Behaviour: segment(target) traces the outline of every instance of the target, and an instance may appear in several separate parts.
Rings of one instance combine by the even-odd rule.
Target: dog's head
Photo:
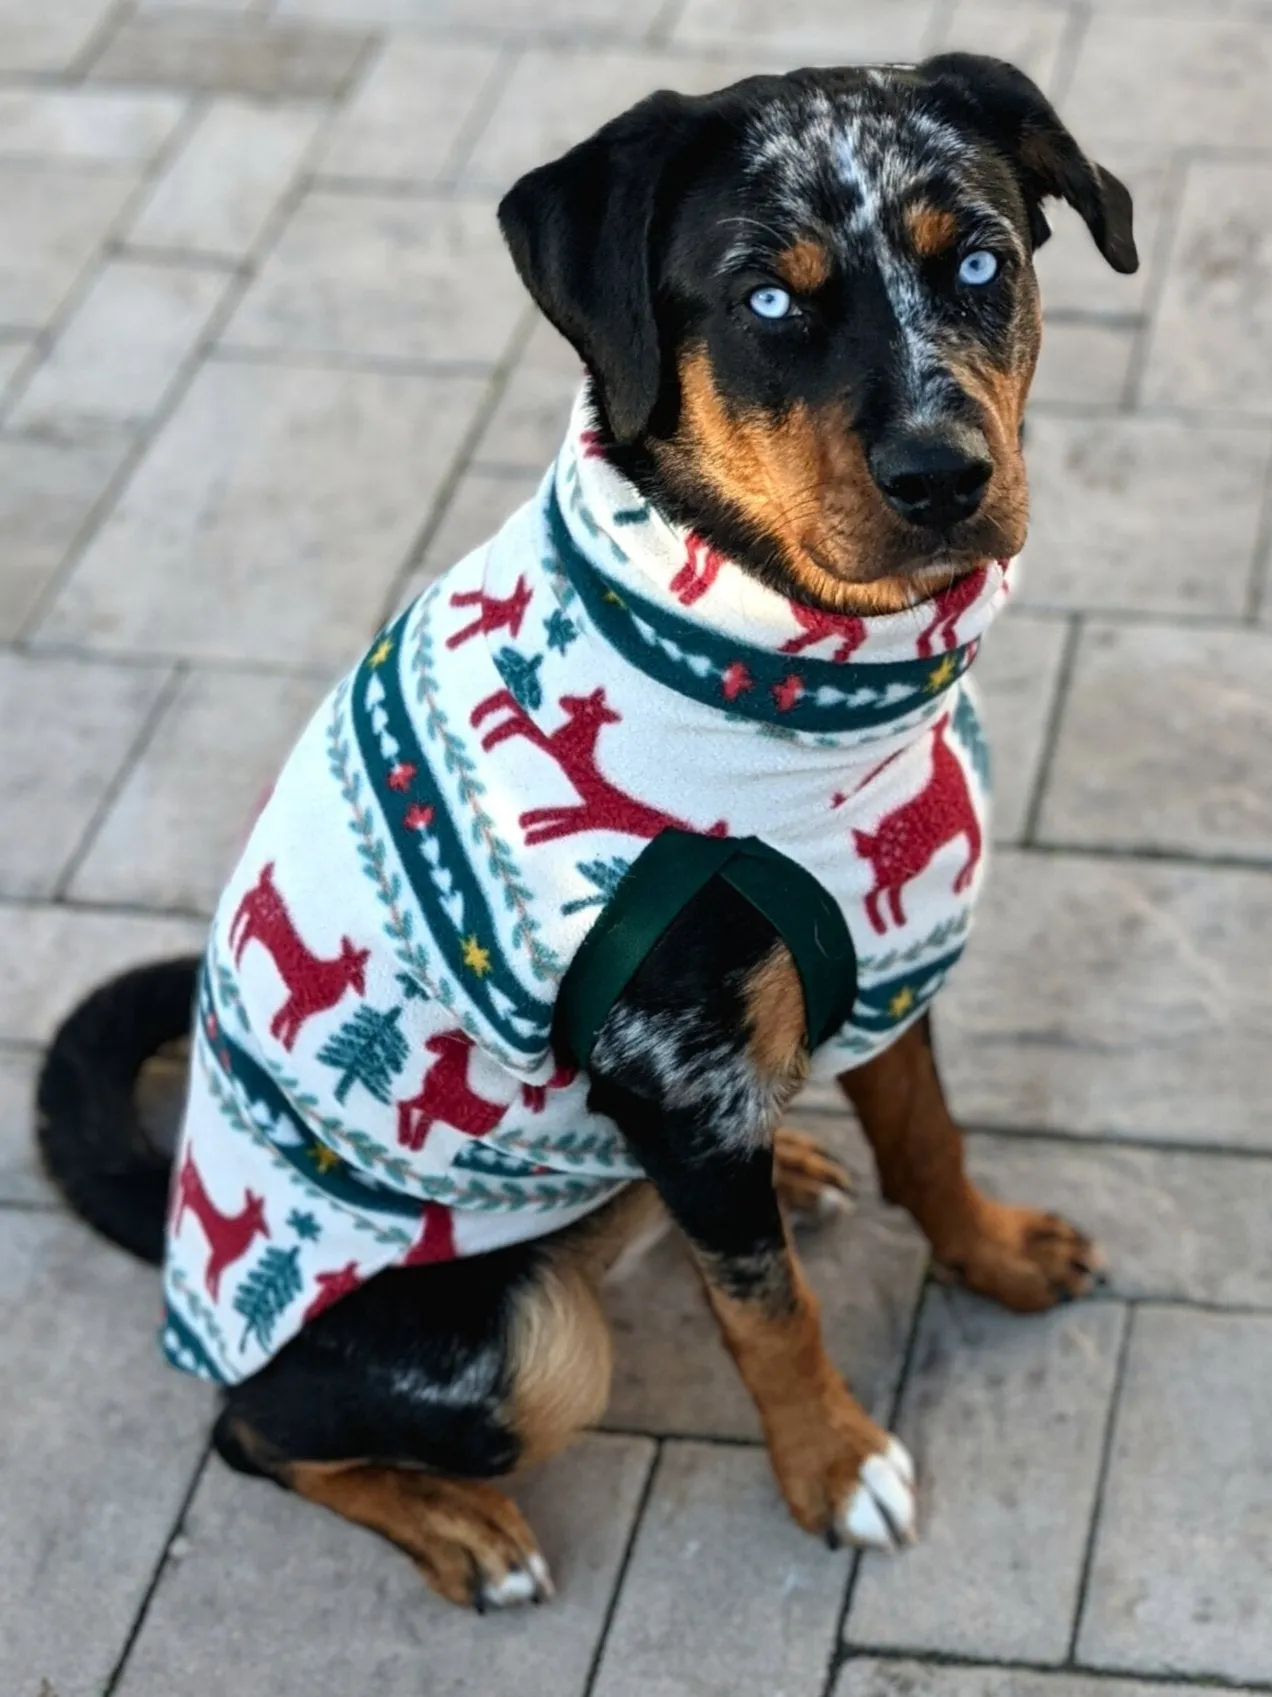
[[[706,98],[656,93],[553,163],[526,174],[501,202],[500,221],[521,275],[546,315],[577,349],[591,372],[604,437],[613,460],[676,516],[784,591],[826,607],[877,611],[918,599],[988,560],[1017,553],[1025,537],[1028,497],[1020,445],[1023,407],[1038,356],[1041,313],[1031,254],[1049,234],[1041,202],[1059,196],[1078,209],[1107,263],[1124,273],[1136,269],[1129,194],[1118,180],[1086,158],[1038,89],[1018,70],[995,60],[953,53],[910,67],[803,71],[749,79]]]

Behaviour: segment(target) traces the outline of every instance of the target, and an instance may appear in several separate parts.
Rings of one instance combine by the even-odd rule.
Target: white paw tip
[[[916,1540],[916,1501],[913,1487],[914,1467],[907,1451],[893,1438],[886,1451],[867,1458],[859,1472],[860,1483],[849,1498],[843,1520],[843,1535],[849,1541],[861,1547],[895,1550]]]
[[[852,1195],[836,1186],[822,1186],[818,1191],[814,1210],[817,1217],[823,1219],[847,1214],[853,1211],[854,1203]]]
[[[513,1607],[535,1600],[552,1596],[554,1590],[547,1565],[542,1556],[535,1552],[528,1556],[524,1567],[513,1568],[497,1581],[487,1581],[483,1587],[483,1601],[488,1607],[499,1608]]]

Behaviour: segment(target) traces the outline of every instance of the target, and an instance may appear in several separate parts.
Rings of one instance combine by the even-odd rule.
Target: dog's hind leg
[[[429,1585],[449,1600],[482,1609],[543,1600],[552,1590],[547,1564],[519,1508],[492,1482],[555,1453],[602,1413],[608,1398],[612,1344],[596,1292],[605,1270],[649,1214],[647,1186],[632,1186],[604,1209],[550,1238],[457,1262],[386,1271],[322,1312],[260,1372],[229,1391],[213,1437],[220,1455],[237,1470],[260,1474],[386,1537],[407,1552]]]
[[[1020,1312],[1044,1310],[1063,1300],[1087,1294],[1101,1274],[1101,1253],[1081,1232],[1055,1214],[1000,1203],[982,1194],[965,1172],[963,1138],[949,1111],[932,1051],[928,1017],[923,1018],[874,1061],[839,1076],[840,1085],[852,1103],[875,1154],[884,1196],[910,1211],[930,1241],[938,1264],[967,1287]]]

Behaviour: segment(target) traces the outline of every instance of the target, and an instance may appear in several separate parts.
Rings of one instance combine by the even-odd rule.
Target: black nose
[[[981,431],[965,426],[957,430],[922,434],[915,432],[886,436],[869,454],[870,470],[879,489],[892,508],[910,524],[943,531],[972,515],[979,506],[993,470],[987,443]]]

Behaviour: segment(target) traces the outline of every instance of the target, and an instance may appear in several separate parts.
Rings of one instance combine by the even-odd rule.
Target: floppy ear
[[[646,99],[552,163],[530,171],[516,182],[498,207],[498,220],[521,278],[546,316],[575,347],[597,380],[611,429],[619,442],[631,441],[646,429],[658,392],[662,367],[654,307],[653,228],[667,169],[686,139],[691,100],[665,90]]]
[[[1139,264],[1132,231],[1131,195],[1119,179],[1086,157],[1041,91],[1027,76],[1005,61],[964,53],[950,53],[927,60],[919,69],[939,84],[951,84],[971,111],[978,129],[1005,150],[1016,169],[1028,200],[1036,247],[1050,234],[1039,208],[1042,199],[1054,197],[1065,199],[1082,216],[1101,254],[1115,271],[1133,273]]]

